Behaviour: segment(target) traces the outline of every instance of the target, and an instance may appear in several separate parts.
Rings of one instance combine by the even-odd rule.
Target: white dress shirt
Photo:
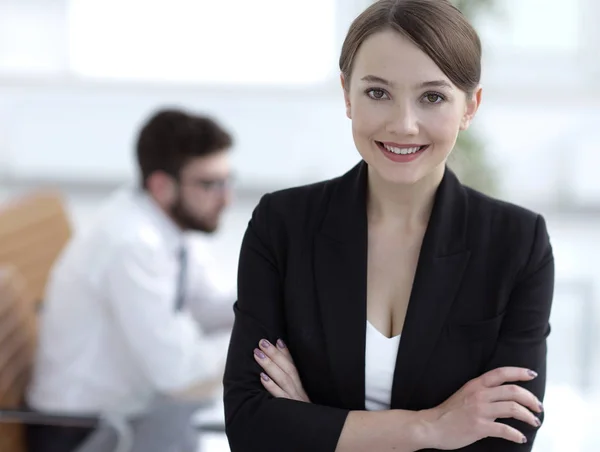
[[[135,414],[145,411],[157,394],[178,392],[204,380],[220,377],[225,358],[229,332],[209,337],[204,326],[227,325],[233,316],[234,289],[226,290],[223,284],[212,284],[210,260],[198,242],[189,249],[188,273],[186,277],[186,301],[183,310],[176,310],[176,297],[179,268],[178,253],[186,238],[150,197],[141,191],[126,189],[115,194],[101,210],[90,228],[72,240],[57,261],[51,274],[41,315],[40,340],[33,378],[28,393],[28,403],[35,409],[46,411]]]

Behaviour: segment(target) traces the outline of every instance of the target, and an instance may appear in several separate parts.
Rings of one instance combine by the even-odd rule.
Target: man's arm
[[[225,356],[225,349],[217,347],[201,335],[194,321],[188,313],[175,311],[176,269],[164,257],[161,252],[151,245],[140,240],[127,242],[120,247],[113,258],[105,280],[108,304],[127,341],[123,346],[128,347],[158,391],[166,393],[180,392],[192,386],[216,379],[221,375]]]
[[[219,267],[209,248],[198,239],[189,240],[188,253],[188,262],[186,280],[186,304],[191,313],[206,333],[211,334],[217,332],[230,332],[233,326],[234,319],[233,306],[236,296],[235,280],[230,281],[225,278],[223,273],[219,271]]]

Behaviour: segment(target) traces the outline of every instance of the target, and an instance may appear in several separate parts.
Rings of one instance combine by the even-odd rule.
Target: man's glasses
[[[227,178],[219,178],[191,179],[187,181],[180,181],[181,185],[189,185],[200,188],[206,191],[213,192],[222,192],[227,190],[231,188],[233,184],[233,180],[232,176]]]

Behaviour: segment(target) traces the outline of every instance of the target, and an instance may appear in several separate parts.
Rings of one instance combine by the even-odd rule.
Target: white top
[[[143,412],[157,394],[182,390],[205,379],[217,378],[221,375],[233,316],[234,286],[218,285],[211,272],[210,259],[197,240],[188,249],[185,309],[175,310],[177,282],[180,265],[177,254],[182,243],[189,241],[148,195],[137,190],[125,189],[111,197],[85,232],[74,237],[57,261],[50,276],[40,321],[40,340],[32,382],[28,392],[28,402],[33,408],[71,413],[90,412],[112,412],[131,414]],[[206,334],[207,327],[221,324],[227,327],[227,332],[212,336]]]
[[[367,320],[366,335],[365,362],[365,409],[371,411],[382,410],[386,410],[390,409],[393,380],[399,344],[401,335],[399,335],[389,338],[381,333]]]

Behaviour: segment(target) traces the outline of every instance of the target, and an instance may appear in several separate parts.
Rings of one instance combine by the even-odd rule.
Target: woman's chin
[[[391,165],[386,162],[377,162],[369,166],[377,173],[379,178],[389,184],[401,186],[410,186],[415,184],[421,180],[425,173],[420,165],[415,165],[411,164],[407,165]]]

